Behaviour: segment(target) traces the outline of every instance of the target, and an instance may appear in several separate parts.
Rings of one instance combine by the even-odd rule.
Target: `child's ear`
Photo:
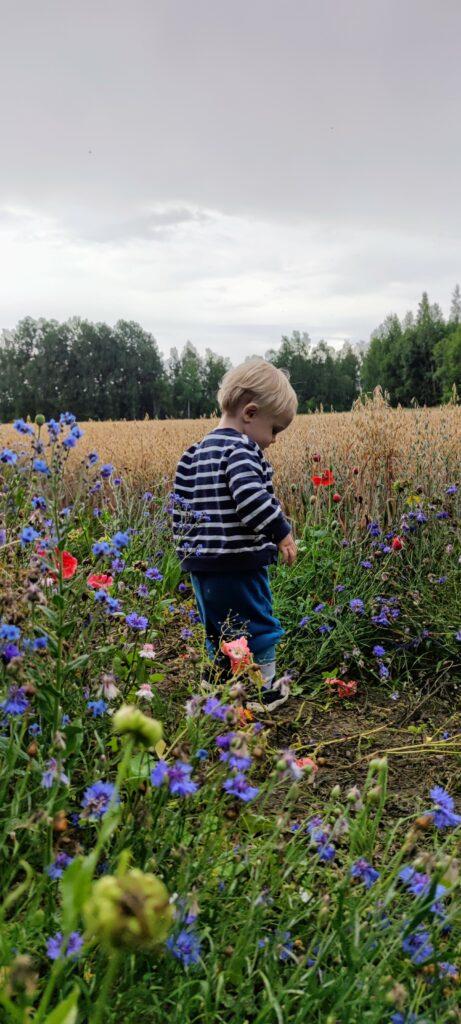
[[[255,415],[258,411],[258,405],[253,402],[249,402],[244,408],[242,413],[244,421],[251,420]]]

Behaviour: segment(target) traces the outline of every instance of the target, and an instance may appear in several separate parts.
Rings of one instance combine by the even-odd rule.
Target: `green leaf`
[[[69,996],[54,1009],[45,1019],[44,1024],[75,1024],[78,1012],[77,1005],[79,994],[79,990],[76,986]]]
[[[84,666],[88,662],[89,658],[89,654],[83,654],[68,662],[65,668],[66,673],[73,671]]]
[[[80,917],[83,906],[89,896],[91,889],[93,870],[93,864],[86,858],[78,857],[66,869],[63,874],[61,880],[63,930],[67,933],[75,929]]]

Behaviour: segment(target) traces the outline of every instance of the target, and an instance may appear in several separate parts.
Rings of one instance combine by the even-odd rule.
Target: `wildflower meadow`
[[[69,411],[0,427],[0,887],[0,1019],[8,1024],[136,1024],[321,1024],[438,1024],[461,1021],[461,781],[461,535],[460,408],[391,410],[379,393],[347,414],[298,417],[275,452],[277,490],[293,523],[299,554],[295,565],[271,568],[275,607],[286,631],[278,650],[278,672],[288,677],[293,695],[280,712],[259,715],[246,707],[263,682],[241,637],[224,646],[222,674],[209,663],[193,593],[172,546],[171,517],[178,499],[171,489],[172,470],[184,447],[210,428],[210,421],[79,424]]]

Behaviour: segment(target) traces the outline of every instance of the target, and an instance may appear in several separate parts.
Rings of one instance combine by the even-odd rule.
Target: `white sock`
[[[260,664],[257,664],[263,678],[266,687],[270,688],[275,678],[276,670],[276,664],[274,659],[273,661]]]

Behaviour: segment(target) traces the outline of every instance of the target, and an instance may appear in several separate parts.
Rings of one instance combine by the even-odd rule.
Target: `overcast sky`
[[[207,346],[236,360],[251,352],[263,353],[293,329],[307,330],[314,340],[365,339],[387,314],[415,308],[423,289],[448,312],[452,289],[461,276],[461,0],[69,0],[0,0],[0,327],[11,327],[24,315],[66,318],[72,314],[113,323],[119,318],[135,319],[154,333],[163,352],[190,339],[202,353]]]

